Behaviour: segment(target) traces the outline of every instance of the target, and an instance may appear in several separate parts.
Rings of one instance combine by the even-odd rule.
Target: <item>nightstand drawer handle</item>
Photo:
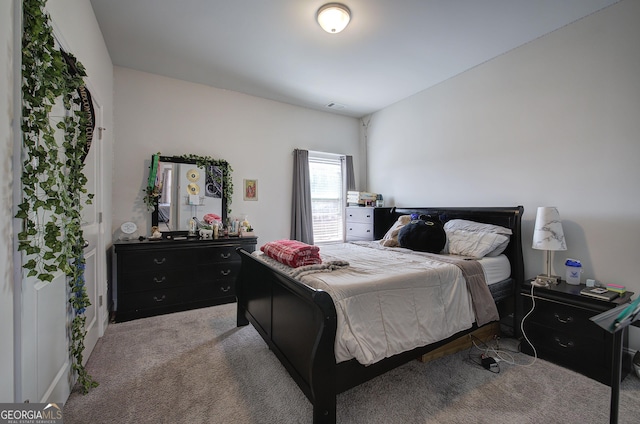
[[[224,276],[226,276],[230,274],[231,272],[231,270],[229,269],[227,270],[220,270],[220,273]]]
[[[154,258],[154,262],[159,265],[160,265],[166,262],[166,258],[161,258],[163,259],[159,260],[156,258]]]
[[[573,348],[574,346],[574,342],[570,341],[566,343],[562,343],[558,337],[555,337],[555,340],[557,344],[561,347],[566,348]]]
[[[166,276],[161,276],[163,277],[159,279],[158,277],[154,277],[154,279],[153,279],[155,283],[161,283],[165,281],[166,280]]]
[[[555,313],[554,315],[557,320],[562,323],[572,323],[574,320],[572,316],[569,316],[565,319],[561,318],[558,314],[559,313]]]
[[[156,296],[153,297],[153,299],[157,302],[161,302],[165,300],[166,299],[166,295],[162,295],[161,299]]]
[[[221,258],[226,259],[228,259],[231,255],[231,253],[222,253],[220,254]]]
[[[231,286],[227,286],[226,288],[222,287],[220,289],[222,290],[220,291],[227,292],[231,289]]]

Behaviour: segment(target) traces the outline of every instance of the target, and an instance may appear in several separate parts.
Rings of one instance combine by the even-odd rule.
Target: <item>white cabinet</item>
[[[374,208],[370,207],[346,207],[346,241],[367,241],[374,240]]]

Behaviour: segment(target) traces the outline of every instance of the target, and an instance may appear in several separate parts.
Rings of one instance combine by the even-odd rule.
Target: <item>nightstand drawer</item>
[[[551,301],[547,301],[542,299],[536,299],[536,306],[534,311],[527,320],[532,323],[536,323],[563,332],[577,334],[581,334],[597,341],[604,341],[606,336],[605,331],[590,320],[591,317],[598,314],[593,311]],[[524,304],[525,310],[529,310],[531,306],[531,298],[525,296]]]
[[[568,332],[560,331],[554,328],[539,325],[533,322],[528,325],[525,322],[525,332],[536,349],[542,352],[552,353],[553,357],[563,362],[580,363],[603,364],[607,356],[605,339],[597,343],[589,337],[587,332]],[[525,340],[523,343],[523,350],[529,349]]]

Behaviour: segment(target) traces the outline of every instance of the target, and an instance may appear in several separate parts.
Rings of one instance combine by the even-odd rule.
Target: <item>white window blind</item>
[[[344,190],[341,156],[336,154],[309,152],[309,166],[314,242],[328,242],[343,241]]]

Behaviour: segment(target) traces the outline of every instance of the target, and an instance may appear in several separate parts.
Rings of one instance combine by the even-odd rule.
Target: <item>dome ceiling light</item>
[[[342,31],[347,26],[350,21],[350,11],[348,7],[339,3],[329,3],[321,6],[317,13],[317,20],[319,24],[326,32],[334,34]]]

